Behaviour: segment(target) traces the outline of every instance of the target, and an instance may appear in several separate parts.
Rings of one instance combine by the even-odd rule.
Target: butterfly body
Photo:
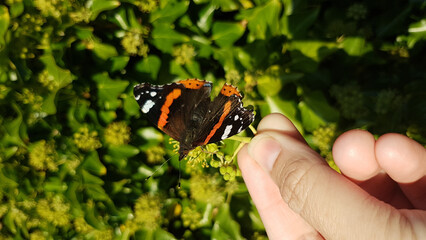
[[[148,83],[143,83],[139,84],[134,87],[134,95],[140,107],[142,112],[146,115],[147,119],[168,135],[179,142],[180,146],[179,153],[179,160],[183,159],[191,150],[199,146],[220,141],[238,133],[247,128],[254,121],[254,115],[252,110],[244,108],[241,101],[243,97],[236,87],[225,84],[216,98],[212,101],[210,97],[212,86],[211,82],[195,79],[189,79],[174,83],[163,85],[152,85]]]

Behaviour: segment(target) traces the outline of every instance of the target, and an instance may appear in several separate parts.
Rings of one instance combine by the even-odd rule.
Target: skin
[[[336,172],[328,166],[324,159],[309,147],[291,122],[281,114],[270,114],[259,123],[258,133],[248,145],[244,146],[238,155],[239,166],[250,194],[258,210],[270,239],[414,239],[426,239],[426,148],[405,136],[392,133],[386,134],[375,140],[371,133],[361,130],[351,130],[339,136],[333,147],[333,158],[343,174]]]

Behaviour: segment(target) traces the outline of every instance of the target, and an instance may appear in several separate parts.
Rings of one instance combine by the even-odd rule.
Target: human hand
[[[397,134],[385,134],[376,141],[370,132],[359,130],[351,130],[341,135],[336,141],[333,147],[333,157],[343,174],[338,173],[329,167],[322,157],[309,147],[291,122],[281,114],[270,114],[259,123],[258,133],[249,144],[243,147],[238,155],[239,166],[250,194],[258,210],[270,239],[426,239],[426,148],[405,136]]]

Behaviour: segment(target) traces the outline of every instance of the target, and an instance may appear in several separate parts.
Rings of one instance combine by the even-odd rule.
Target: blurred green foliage
[[[173,149],[176,144],[148,123],[141,114],[132,94],[132,86],[141,82],[160,84],[188,78],[198,78],[212,81],[217,92],[225,81],[237,85],[245,94],[245,104],[253,105],[257,113],[255,125],[264,116],[272,112],[281,112],[292,120],[311,146],[319,151],[333,167],[331,147],[336,136],[347,129],[362,128],[378,135],[388,132],[402,133],[422,143],[426,144],[426,5],[424,1],[366,1],[246,0],[196,0],[188,1],[166,0],[34,0],[5,0],[0,6],[0,239],[7,239],[208,239],[266,239],[264,227],[243,183],[233,155],[239,143],[231,140],[206,147],[207,151],[195,150],[182,165],[182,188],[178,190],[178,159]],[[163,167],[158,166],[171,155],[173,159]],[[158,170],[149,181],[144,179]]]

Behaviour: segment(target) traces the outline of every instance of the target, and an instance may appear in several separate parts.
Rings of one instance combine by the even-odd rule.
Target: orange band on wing
[[[182,80],[177,82],[182,84],[186,87],[184,88],[193,89],[199,89],[203,87],[206,81],[204,81],[196,79],[189,79],[185,80]]]
[[[216,132],[221,126],[222,125],[224,120],[229,113],[231,109],[231,101],[226,102],[226,103],[224,107],[224,111],[221,116],[217,124],[215,124],[215,125],[207,137],[204,142],[204,145],[206,145]]]
[[[157,126],[161,131],[163,128],[167,123],[168,115],[170,111],[169,107],[171,106],[174,100],[178,98],[181,94],[181,89],[177,88],[178,89],[175,89],[167,95],[166,99],[162,107],[161,108],[161,114],[159,118]]]
[[[233,95],[237,95],[238,97],[242,98],[242,96],[236,87],[233,87],[235,86],[225,84],[222,88],[221,90],[221,94],[226,96],[229,97]]]

